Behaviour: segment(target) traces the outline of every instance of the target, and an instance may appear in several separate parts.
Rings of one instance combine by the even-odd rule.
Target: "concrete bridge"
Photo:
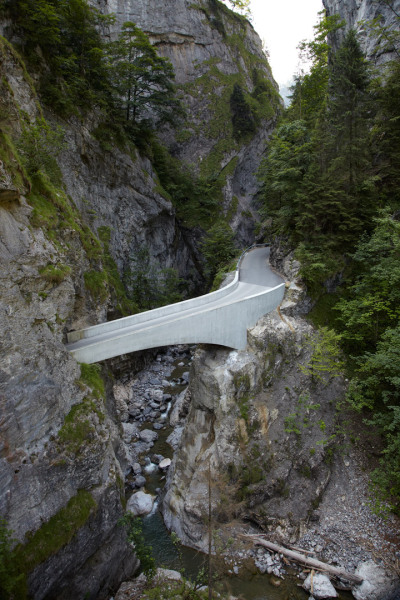
[[[269,269],[269,247],[255,247],[244,254],[239,262],[233,281],[222,289],[199,297],[130,316],[69,333],[67,348],[78,362],[93,363],[120,355],[149,348],[186,343],[210,343],[237,349],[245,349],[247,341],[247,328],[254,326],[259,318],[275,309],[283,300],[285,285],[281,278]]]

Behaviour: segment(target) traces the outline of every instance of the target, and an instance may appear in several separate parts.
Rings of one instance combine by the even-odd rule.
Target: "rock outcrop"
[[[328,16],[338,14],[345,21],[345,26],[334,34],[332,41],[335,49],[339,46],[346,32],[352,28],[356,30],[363,50],[367,58],[377,65],[381,65],[395,57],[392,45],[385,36],[377,35],[373,34],[372,22],[377,19],[380,25],[385,27],[389,33],[388,39],[391,31],[398,31],[399,26],[400,4],[400,0],[394,0],[390,2],[369,0],[323,0],[323,4],[326,10]]]
[[[131,267],[137,250],[147,246],[152,261],[163,267],[173,267],[196,288],[202,282],[197,230],[187,230],[178,223],[170,200],[164,197],[151,163],[134,150],[106,149],[92,134],[97,125],[95,113],[83,121],[73,118],[62,124],[66,141],[59,158],[62,182],[57,188],[44,174],[28,178],[15,147],[25,126],[44,115],[31,78],[13,47],[3,37],[0,41],[0,279],[2,292],[0,300],[1,351],[0,362],[0,511],[18,543],[18,556],[26,573],[29,593],[36,599],[81,597],[100,598],[134,570],[137,562],[117,521],[123,513],[126,458],[111,384],[104,388],[109,368],[118,370],[130,360],[112,361],[102,371],[79,366],[66,351],[63,343],[66,330],[101,322],[131,308],[120,280]],[[196,5],[180,1],[180,11],[155,3],[108,3],[107,10],[117,10],[119,24],[131,18],[146,30],[160,51],[172,60],[190,112],[183,139],[170,130],[161,134],[174,152],[187,162],[194,161],[206,177],[215,171],[221,178],[221,202],[235,227],[239,240],[252,241],[252,217],[241,215],[258,189],[254,174],[280,102],[259,42],[250,24],[228,11],[203,0]],[[234,82],[239,82],[251,93],[255,91],[258,70],[267,83],[269,113],[262,114],[264,126],[248,140],[237,142],[233,137],[228,101]],[[59,540],[55,534],[60,521],[70,523]],[[46,112],[46,119],[54,125],[60,124],[54,115]]]
[[[310,347],[306,340],[312,335],[312,328],[303,319],[284,316],[274,312],[260,320],[257,326],[249,332],[248,349],[240,352],[207,348],[199,349],[195,355],[190,384],[192,401],[180,448],[171,467],[169,489],[164,500],[164,516],[167,526],[175,530],[186,544],[205,549],[207,542],[203,519],[206,508],[208,467],[210,463],[213,483],[213,512],[222,523],[232,517],[232,511],[252,519],[267,528],[279,526],[290,538],[296,539],[302,526],[319,503],[330,477],[329,457],[335,418],[334,404],[344,391],[339,377],[324,383],[313,381],[310,375],[302,372],[301,368],[310,359]]]
[[[176,0],[172,11],[169,0],[131,1],[109,0],[90,0],[93,5],[108,14],[113,12],[116,16],[116,23],[110,35],[115,36],[124,22],[131,20],[147,33],[160,54],[170,59],[174,68],[178,87],[183,97],[187,118],[179,128],[179,133],[171,130],[161,132],[161,137],[170,148],[172,153],[206,177],[217,177],[221,182],[222,191],[220,200],[240,243],[249,244],[254,240],[254,196],[259,188],[256,173],[280,107],[278,88],[274,80],[259,37],[247,20],[231,11],[223,4],[215,0]],[[253,104],[257,106],[257,133],[252,138],[237,139],[233,132],[230,111],[230,97],[235,83],[240,84],[244,91],[251,96]]]

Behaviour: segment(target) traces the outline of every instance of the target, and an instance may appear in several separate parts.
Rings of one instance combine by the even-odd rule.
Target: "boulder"
[[[150,458],[151,458],[151,462],[155,463],[155,464],[159,465],[162,460],[163,462],[164,456],[160,454],[152,454]]]
[[[139,436],[140,440],[146,443],[154,443],[154,441],[158,439],[158,434],[154,431],[146,429],[140,432],[139,431]]]
[[[176,581],[178,582],[182,580],[182,576],[181,573],[175,570],[161,568],[157,568],[156,574],[154,578],[155,581],[159,583],[163,581]]]
[[[312,579],[310,573],[303,584],[303,588],[312,593],[313,597],[317,600],[328,598],[336,598],[338,595],[330,580],[328,576],[322,573],[314,573]],[[311,583],[311,578],[312,580],[312,586]]]
[[[139,475],[135,477],[134,484],[135,482],[135,487],[140,488],[144,487],[146,483],[146,479],[144,476],[140,475]]]
[[[148,514],[152,511],[154,502],[154,498],[153,496],[142,491],[132,494],[127,503],[126,510],[136,516],[144,515]]]
[[[162,470],[169,468],[171,464],[171,459],[169,458],[164,458],[159,464],[159,468]]]
[[[387,573],[383,567],[379,566],[371,560],[359,564],[356,570],[356,574],[363,578],[363,583],[353,588],[352,593],[356,600],[382,600],[390,596],[398,583],[398,579],[395,578]]]

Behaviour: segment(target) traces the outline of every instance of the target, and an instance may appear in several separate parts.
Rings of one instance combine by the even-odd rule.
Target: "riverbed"
[[[158,354],[155,360],[145,369],[133,377],[117,383],[118,395],[124,390],[123,396],[126,404],[119,412],[124,413],[125,429],[129,429],[129,424],[134,424],[139,431],[157,431],[157,439],[149,445],[139,440],[134,442],[131,452],[136,466],[126,477],[126,488],[127,498],[140,488],[156,497],[152,512],[143,519],[143,530],[146,541],[152,548],[157,566],[182,571],[186,577],[195,580],[200,570],[207,562],[207,556],[193,549],[182,546],[177,548],[165,526],[159,508],[166,481],[166,470],[159,469],[159,463],[166,458],[173,459],[174,449],[179,443],[179,435],[183,426],[188,401],[185,392],[189,382],[190,366],[195,348],[187,346],[169,347],[165,352]],[[251,550],[251,556],[235,556],[231,562],[231,574],[220,576],[220,583],[231,595],[249,600],[305,600],[310,595],[301,588],[302,579],[298,577],[299,572],[289,567],[282,568],[281,557],[277,556],[279,567],[271,566],[270,573],[260,574],[254,566],[254,560],[267,553],[262,550]],[[353,598],[350,592],[342,592],[340,596],[343,600]]]

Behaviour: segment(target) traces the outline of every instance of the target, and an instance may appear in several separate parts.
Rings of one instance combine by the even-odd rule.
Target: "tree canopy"
[[[400,381],[399,375],[400,337],[400,231],[399,227],[400,191],[400,120],[399,87],[400,59],[395,50],[397,38],[395,30],[385,31],[380,19],[373,24],[388,48],[391,44],[393,59],[378,74],[373,72],[363,55],[355,32],[351,30],[344,36],[342,45],[333,53],[327,35],[341,26],[337,17],[320,20],[313,42],[303,42],[300,49],[313,62],[309,73],[298,75],[292,90],[292,101],[271,139],[259,173],[263,189],[263,216],[269,225],[268,240],[272,234],[283,238],[301,263],[300,273],[315,304],[312,317],[319,326],[327,327],[344,352],[349,383],[347,398],[352,408],[363,412],[366,421],[383,435],[382,465],[371,475],[383,497],[389,500],[395,510],[400,511]],[[390,0],[381,0],[391,8]]]
[[[175,116],[182,113],[180,104],[176,97],[173,81],[175,76],[172,65],[169,60],[158,55],[155,47],[151,44],[147,35],[131,21],[123,24],[121,32],[117,41],[109,45],[108,52],[110,57],[112,86],[127,120],[135,124],[146,119],[173,120]]]

